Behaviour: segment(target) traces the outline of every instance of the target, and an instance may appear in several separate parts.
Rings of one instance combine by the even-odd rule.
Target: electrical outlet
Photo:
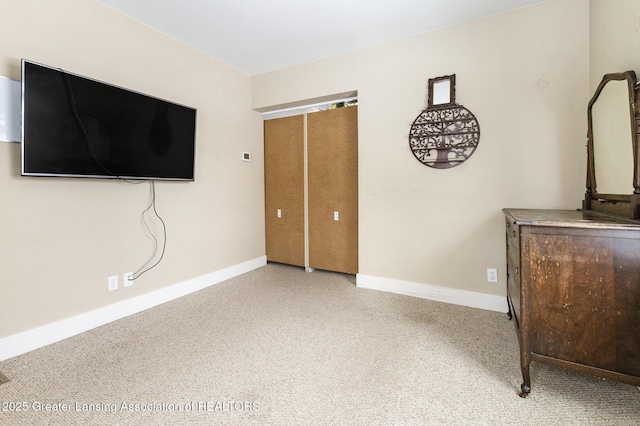
[[[110,276],[108,279],[108,291],[113,291],[118,289],[118,277],[117,275],[115,276]]]
[[[487,280],[488,282],[497,283],[498,281],[498,276],[497,269],[487,269]]]
[[[132,272],[128,272],[128,273],[123,274],[123,287],[128,287],[133,285],[133,280],[132,276],[133,274]]]

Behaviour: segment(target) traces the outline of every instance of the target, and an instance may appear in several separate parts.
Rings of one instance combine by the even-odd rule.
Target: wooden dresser
[[[507,295],[510,318],[514,321],[520,345],[520,359],[523,377],[520,396],[525,397],[531,391],[530,365],[533,360],[634,385],[640,385],[640,221],[591,211],[503,209],[506,219],[507,266]]]

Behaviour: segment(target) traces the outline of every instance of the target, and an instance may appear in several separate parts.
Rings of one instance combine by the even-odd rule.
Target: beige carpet
[[[532,393],[524,400],[515,394],[521,382],[515,331],[505,315],[354,287],[354,277],[320,271],[309,274],[298,268],[270,263],[265,267],[191,295],[47,347],[0,363],[0,371],[11,381],[0,385],[0,424],[5,425],[364,425],[494,424],[626,425],[640,424],[640,391],[635,387],[568,372],[536,363],[532,364]]]

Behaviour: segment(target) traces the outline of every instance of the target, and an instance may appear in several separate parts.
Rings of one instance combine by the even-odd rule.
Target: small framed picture
[[[455,104],[455,74],[429,79],[428,94],[428,108],[454,104]]]

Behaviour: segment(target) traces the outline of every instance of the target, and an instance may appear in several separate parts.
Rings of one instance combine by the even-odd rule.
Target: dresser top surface
[[[541,209],[518,209],[506,208],[502,211],[518,225],[545,226],[570,227],[602,229],[635,229],[640,230],[640,221],[631,220],[626,218],[609,215],[591,211],[581,210],[563,210]]]

